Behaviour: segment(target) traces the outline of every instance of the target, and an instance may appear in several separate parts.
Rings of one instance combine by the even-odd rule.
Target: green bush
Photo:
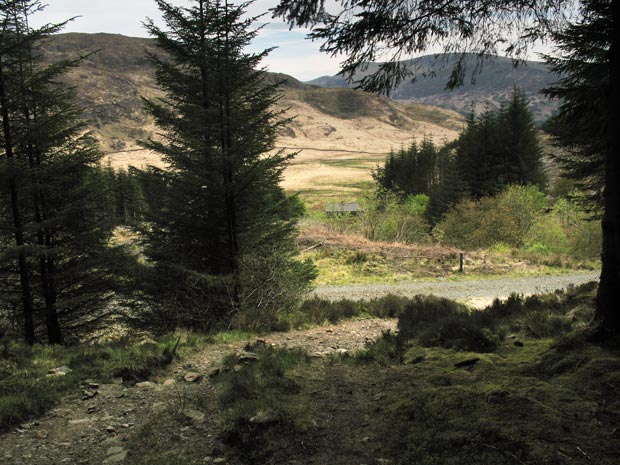
[[[401,202],[396,194],[385,191],[366,195],[364,202],[364,213],[359,219],[362,232],[367,239],[380,241],[412,243],[426,243],[430,241],[430,228],[424,217],[425,212],[429,202],[428,196],[422,194],[408,197]]]
[[[479,201],[465,200],[454,206],[434,228],[433,233],[435,239],[446,244],[471,249],[490,247],[497,243],[502,243],[515,247],[522,246],[532,226],[542,214],[546,205],[544,194],[535,186],[513,185],[497,196],[481,198]]]
[[[499,335],[489,328],[483,326],[472,317],[467,314],[455,314],[424,329],[419,336],[419,341],[423,346],[432,347],[442,347],[468,351],[483,352],[490,352],[495,350],[500,341]]]
[[[401,340],[406,341],[414,338],[431,326],[435,326],[455,315],[468,312],[466,307],[451,300],[446,299],[433,296],[426,296],[418,295],[411,299],[410,303],[406,305],[399,317],[398,326],[398,335]]]
[[[417,344],[428,347],[441,347],[459,350],[482,352],[494,351],[505,338],[508,331],[532,338],[547,338],[561,336],[586,327],[592,319],[596,290],[596,283],[589,283],[566,291],[525,297],[514,293],[502,301],[496,299],[491,306],[482,311],[470,311],[464,306],[449,300],[432,296],[417,296],[412,299],[404,299],[394,298],[394,306],[403,305],[397,314],[399,318],[397,335],[387,334],[358,355],[357,359],[377,361],[383,364],[397,363],[403,361],[409,347],[413,347]],[[385,301],[378,300],[374,305],[375,311],[380,309],[378,302],[385,306]]]
[[[526,240],[526,252],[541,255],[550,254],[561,254],[582,259],[595,259],[600,255],[602,246],[602,233],[599,221],[594,221],[583,211],[578,203],[565,199],[559,199],[555,204],[549,214],[539,218],[529,231]]]
[[[373,316],[381,318],[393,318],[399,316],[404,310],[406,306],[410,301],[410,299],[405,297],[390,294],[386,295],[386,296],[369,300],[366,304],[366,312]]]

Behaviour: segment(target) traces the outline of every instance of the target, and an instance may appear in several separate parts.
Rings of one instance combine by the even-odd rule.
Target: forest
[[[103,161],[104,153],[77,103],[76,91],[61,80],[85,58],[48,62],[41,47],[68,22],[32,28],[29,20],[45,7],[39,0],[0,0],[0,336],[0,462],[43,463],[55,454],[85,463],[179,464],[208,463],[547,464],[614,463],[618,456],[620,355],[617,133],[617,5],[609,0],[585,0],[569,8],[562,2],[450,2],[429,12],[428,2],[403,2],[402,9],[380,1],[336,2],[343,10],[332,16],[320,0],[281,0],[269,14],[306,28],[326,53],[348,52],[342,71],[350,76],[376,58],[385,43],[394,55],[357,83],[369,92],[387,92],[412,76],[399,59],[440,42],[448,52],[491,54],[507,32],[517,34],[523,42],[506,46],[517,60],[530,42],[546,37],[556,43],[560,54],[545,57],[558,79],[542,93],[559,101],[559,110],[539,127],[517,85],[500,107],[468,112],[456,140],[438,142],[427,136],[386,155],[359,197],[360,215],[329,218],[280,185],[296,153],[276,144],[292,118],[277,106],[281,86],[260,67],[270,50],[252,54],[246,50],[259,31],[241,6],[222,0],[193,0],[186,6],[155,0],[165,25],[146,18],[144,26],[159,51],[147,56],[161,96],[142,96],[143,106],[158,130],[139,143],[162,158],[162,165],[118,170]],[[431,295],[330,299],[312,294],[316,284],[401,279],[375,270],[386,265],[385,243],[413,253],[417,279],[480,279],[479,274],[462,278],[463,258],[491,255],[553,273],[586,269],[602,272],[599,281],[530,297],[516,293],[481,308]],[[329,236],[365,242],[352,252],[309,240],[314,228]],[[72,443],[85,423],[95,432],[82,449],[55,453],[60,444]],[[461,270],[445,263],[426,267],[420,249],[455,260],[461,251]],[[459,86],[468,71],[457,61],[447,86]],[[342,276],[339,259],[355,277]]]

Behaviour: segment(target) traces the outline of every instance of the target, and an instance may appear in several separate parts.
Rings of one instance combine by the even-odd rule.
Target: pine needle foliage
[[[148,205],[145,252],[152,267],[147,267],[151,306],[159,318],[151,319],[152,323],[205,329],[229,324],[242,313],[257,312],[264,317],[293,304],[299,293],[305,289],[312,270],[310,265],[295,262],[294,221],[282,215],[287,209],[287,200],[279,186],[283,171],[294,154],[275,150],[275,136],[285,121],[274,105],[279,97],[276,84],[268,84],[258,66],[270,50],[255,54],[243,52],[258,31],[251,27],[255,19],[243,17],[246,4],[234,6],[225,1],[194,0],[189,8],[176,7],[164,0],[157,3],[168,29],[164,31],[149,19],[145,26],[166,57],[151,56],[158,83],[166,95],[161,100],[145,100],[146,108],[154,117],[161,133],[145,143],[146,147],[160,154],[168,165],[167,169],[149,168],[143,175],[145,197]]]
[[[111,229],[101,220],[98,187],[92,183],[91,172],[99,162],[100,154],[75,105],[73,91],[59,84],[59,78],[78,61],[64,61],[45,66],[38,47],[47,37],[61,30],[65,23],[48,25],[35,30],[29,26],[29,17],[44,8],[38,0],[0,1],[0,105],[3,131],[0,137],[0,257],[0,329],[10,333],[22,333],[27,343],[46,339],[50,343],[62,343],[66,335],[100,319],[110,296],[110,274],[104,263],[107,259],[106,243]]]

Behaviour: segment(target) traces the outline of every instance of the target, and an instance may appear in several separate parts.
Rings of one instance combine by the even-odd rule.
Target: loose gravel
[[[335,286],[320,286],[315,289],[314,294],[319,297],[331,300],[347,299],[358,300],[377,298],[390,294],[409,297],[421,294],[449,298],[476,308],[483,308],[492,303],[495,298],[504,299],[513,293],[521,294],[525,296],[534,294],[545,293],[592,281],[598,281],[600,272],[596,271],[588,271],[559,275],[548,275],[525,277],[497,277],[481,279],[466,279],[455,281],[442,279],[431,281],[413,281],[390,284],[358,284]]]

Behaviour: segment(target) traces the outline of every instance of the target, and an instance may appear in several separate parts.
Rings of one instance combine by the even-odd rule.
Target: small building
[[[355,202],[345,202],[343,203],[333,203],[325,205],[325,211],[328,217],[343,216],[347,215],[350,216],[356,216],[364,212],[363,208],[359,203]]]

